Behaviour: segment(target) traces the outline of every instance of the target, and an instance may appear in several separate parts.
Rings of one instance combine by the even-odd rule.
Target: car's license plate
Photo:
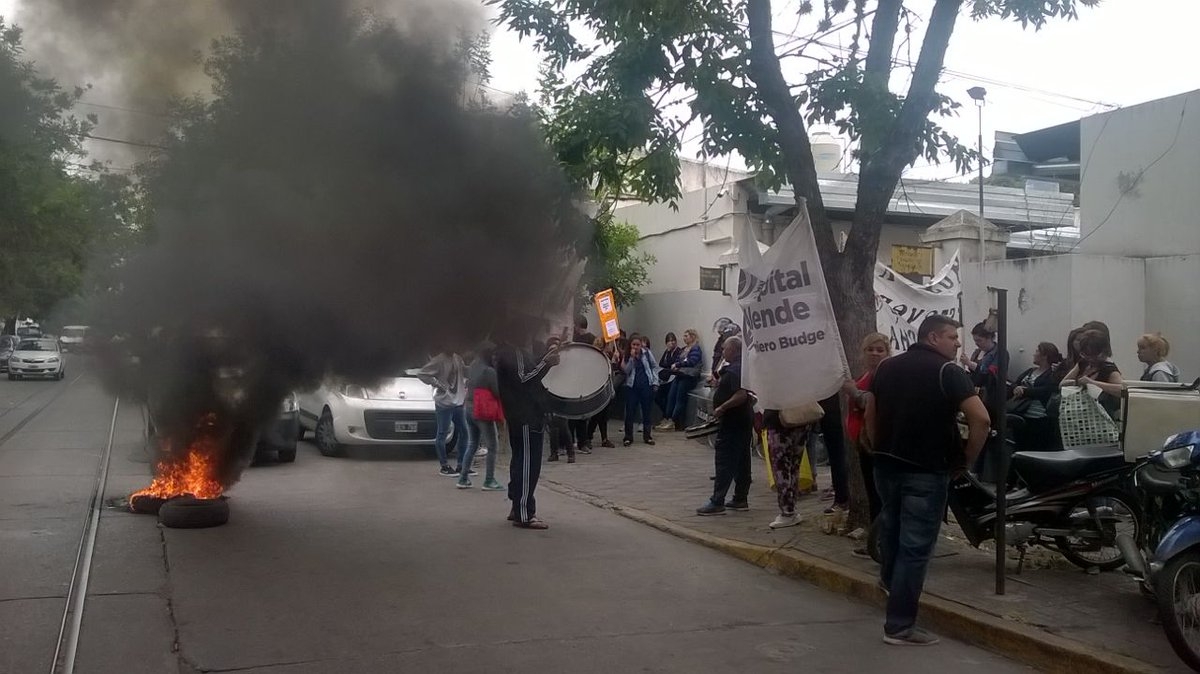
[[[418,422],[412,422],[396,421],[394,424],[394,430],[398,433],[414,433],[418,431]]]

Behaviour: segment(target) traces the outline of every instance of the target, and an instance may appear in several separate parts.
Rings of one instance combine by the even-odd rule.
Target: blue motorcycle
[[[1137,497],[1143,525],[1136,540],[1128,535],[1117,535],[1117,544],[1127,565],[1126,572],[1141,581],[1142,591],[1156,600],[1160,619],[1169,641],[1179,657],[1194,670],[1200,671],[1200,429],[1176,434],[1166,440],[1163,447],[1142,460],[1131,475],[1132,491]]]

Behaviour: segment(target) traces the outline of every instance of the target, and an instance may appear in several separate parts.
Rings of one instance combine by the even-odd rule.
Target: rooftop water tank
[[[815,168],[818,173],[838,171],[842,160],[843,149],[841,141],[829,133],[823,132],[816,132],[811,137],[811,145]]]

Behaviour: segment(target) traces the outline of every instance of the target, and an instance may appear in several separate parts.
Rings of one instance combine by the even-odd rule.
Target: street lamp
[[[981,266],[985,259],[985,247],[983,223],[984,215],[984,177],[983,172],[984,168],[983,149],[982,114],[987,92],[985,88],[977,86],[967,90],[968,95],[974,100],[978,109],[978,140],[979,168],[979,216],[981,221],[979,228],[979,253]]]

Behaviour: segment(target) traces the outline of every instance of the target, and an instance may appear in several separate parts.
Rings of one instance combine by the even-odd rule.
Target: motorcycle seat
[[[1012,467],[1033,493],[1040,493],[1058,487],[1085,476],[1120,469],[1125,466],[1125,458],[1121,447],[1115,444],[1080,447],[1056,452],[1015,452],[1012,456]]]

